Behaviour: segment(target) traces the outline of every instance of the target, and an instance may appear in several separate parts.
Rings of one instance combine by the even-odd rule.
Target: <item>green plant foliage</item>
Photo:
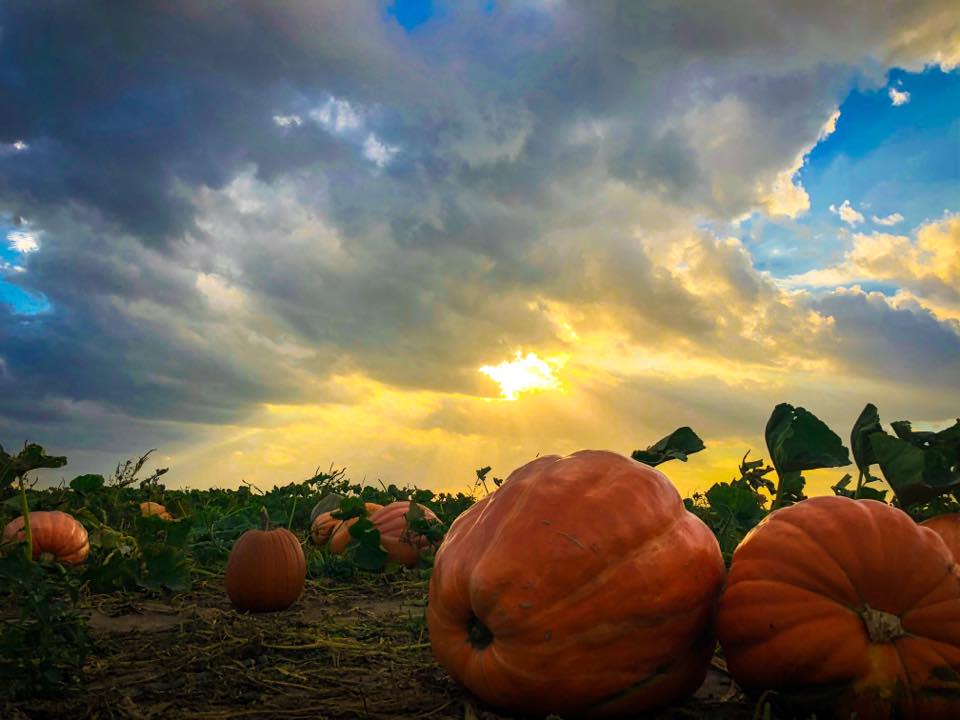
[[[630,455],[633,459],[649,465],[655,466],[670,460],[676,459],[686,462],[690,455],[705,449],[705,445],[699,436],[689,427],[684,426],[677,429],[644,450],[636,450]]]
[[[805,482],[801,471],[844,466],[850,463],[849,452],[840,439],[829,427],[806,409],[782,403],[775,407],[768,421],[765,432],[765,438],[769,454],[779,480],[773,504],[773,509],[798,502],[806,497],[803,493]]]
[[[22,553],[14,552],[0,557],[0,602],[5,607],[17,608],[18,614],[0,619],[0,687],[5,698],[16,700],[44,693],[58,692],[77,681],[89,648],[86,619],[76,606],[80,593],[80,583],[73,573],[56,563],[37,563],[29,561]]]

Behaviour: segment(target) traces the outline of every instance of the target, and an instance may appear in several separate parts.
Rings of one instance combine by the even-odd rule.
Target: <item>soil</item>
[[[139,720],[182,718],[198,720],[312,718],[503,720],[504,716],[470,697],[433,661],[425,625],[426,581],[377,578],[363,584],[310,581],[301,599],[285,612],[254,615],[239,612],[230,605],[220,579],[197,584],[193,592],[150,601],[135,595],[92,596],[88,603],[92,647],[79,691],[17,705],[11,720],[70,717]],[[755,703],[742,695],[724,669],[722,661],[716,658],[701,689],[688,701],[647,717],[656,720],[680,718],[717,718],[723,720],[746,720],[755,717]]]

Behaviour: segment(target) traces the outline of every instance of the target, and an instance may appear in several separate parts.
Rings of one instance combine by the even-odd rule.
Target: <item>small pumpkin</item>
[[[87,557],[90,549],[87,530],[74,517],[61,511],[33,511],[29,515],[33,547],[33,559],[37,560],[44,554],[52,555],[58,562],[69,565],[80,565]],[[22,515],[9,522],[3,532],[3,542],[25,541],[24,521]]]
[[[781,695],[822,699],[827,716],[865,720],[934,720],[960,717],[960,572],[945,542],[932,530],[918,526],[905,512],[880,502],[839,497],[815,497],[772,513],[747,535],[734,553],[727,584],[718,607],[717,632],[731,675],[746,690],[777,690]]]
[[[488,703],[517,715],[577,717],[632,716],[690,695],[702,682],[714,650],[711,616],[726,573],[717,540],[705,524],[686,510],[677,490],[661,471],[613,452],[586,450],[564,457],[552,455],[539,458],[514,471],[498,490],[473,505],[453,522],[436,555],[428,592],[427,623],[434,656],[453,678]]]
[[[142,517],[157,516],[161,519],[167,521],[172,521],[174,518],[167,510],[165,506],[155,502],[148,501],[140,503],[139,508]]]
[[[931,518],[921,523],[921,526],[926,527],[938,533],[950,549],[956,561],[960,564],[960,513],[954,513]]]
[[[298,599],[304,589],[306,572],[306,560],[299,540],[291,531],[281,527],[271,529],[267,511],[262,509],[263,528],[247,530],[236,542],[229,555],[225,576],[226,590],[233,604],[240,609],[253,612],[268,612],[286,609]]]
[[[355,523],[358,518],[350,518],[345,522],[339,518],[332,517],[336,509],[318,515],[312,522],[310,531],[311,539],[317,546],[324,546],[342,525],[345,525],[346,531]],[[368,515],[384,507],[376,503],[364,503]],[[342,552],[344,548],[339,548],[335,554]],[[347,536],[349,543],[349,532]]]

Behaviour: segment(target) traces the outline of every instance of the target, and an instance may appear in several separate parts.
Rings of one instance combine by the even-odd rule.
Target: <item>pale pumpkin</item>
[[[172,521],[174,518],[167,510],[165,506],[155,502],[148,501],[140,503],[139,507],[141,516],[145,517],[152,516],[157,516],[161,519],[167,521]]]
[[[514,471],[497,491],[472,506],[454,521],[436,555],[429,590],[427,621],[434,656],[453,678],[483,700],[510,713],[538,717],[555,713],[565,718],[633,715],[678,701],[695,690],[703,680],[715,646],[712,629],[713,610],[726,573],[717,540],[705,524],[686,510],[679,494],[663,472],[613,452],[584,450],[565,457],[545,455]]]
[[[932,530],[918,526],[905,512],[877,501],[818,496],[772,513],[746,536],[734,553],[728,582],[718,607],[717,632],[731,674],[743,688],[754,691],[775,690],[782,696],[795,695],[798,701],[821,697],[824,707],[815,709],[819,717],[849,718],[854,712],[859,720],[946,720],[960,717],[960,572],[945,542]]]
[[[47,553],[60,563],[71,565],[81,564],[87,557],[90,549],[87,530],[72,515],[59,511],[33,511],[29,515],[32,540],[32,553],[35,560]],[[3,532],[3,542],[25,541],[24,521],[22,515],[9,522]]]

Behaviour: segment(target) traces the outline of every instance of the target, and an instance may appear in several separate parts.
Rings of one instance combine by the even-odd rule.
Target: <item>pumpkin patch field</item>
[[[939,719],[960,718],[960,422],[943,430],[915,430],[907,420],[883,429],[876,406],[866,405],[845,441],[808,410],[783,403],[775,407],[766,426],[766,460],[745,454],[732,479],[683,499],[669,479],[671,464],[708,449],[691,428],[683,426],[642,450],[583,450],[564,456],[542,455],[498,478],[485,466],[456,494],[407,486],[354,484],[337,468],[282,486],[199,490],[167,486],[167,469],[145,470],[150,454],[119,464],[110,475],[83,475],[40,487],[34,471],[61,468],[68,462],[32,443],[0,455],[0,718],[454,718],[465,720],[550,717]],[[804,472],[849,466],[854,472],[838,475],[831,495],[807,498]]]

